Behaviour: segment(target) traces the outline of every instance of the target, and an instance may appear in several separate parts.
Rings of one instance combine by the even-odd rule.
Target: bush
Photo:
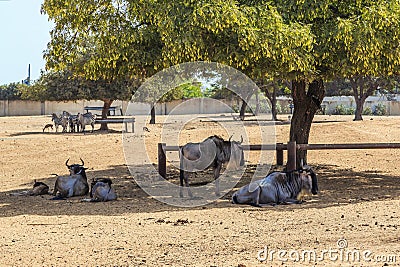
[[[386,115],[386,106],[382,104],[379,104],[375,106],[375,109],[373,114],[377,116],[382,116]]]
[[[277,114],[288,114],[290,113],[290,109],[288,105],[285,105],[281,106],[278,102],[276,105]]]
[[[365,107],[363,110],[362,115],[373,115],[373,111],[372,111],[371,107]]]
[[[12,84],[5,85],[1,85],[0,88],[0,100],[20,100],[21,98],[21,92],[19,89],[20,84],[16,83],[10,83]]]
[[[355,113],[355,108],[351,107],[346,107],[345,105],[341,104],[337,106],[336,107],[333,113],[335,115],[354,115]]]

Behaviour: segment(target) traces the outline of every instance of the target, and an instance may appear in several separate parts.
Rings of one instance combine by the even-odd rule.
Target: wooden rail
[[[346,149],[396,149],[400,148],[400,143],[353,143],[331,144],[296,144],[296,142],[288,142],[288,144],[278,143],[274,145],[269,144],[267,145],[253,144],[255,145],[243,145],[243,149],[246,151],[275,150],[276,152],[276,165],[283,165],[283,151],[287,149],[287,159],[286,170],[296,170],[296,155],[298,150],[323,150]],[[162,177],[166,178],[166,151],[179,151],[180,146],[168,146],[164,143],[158,143],[158,172]]]

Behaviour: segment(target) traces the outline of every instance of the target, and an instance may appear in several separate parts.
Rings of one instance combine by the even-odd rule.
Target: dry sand
[[[0,118],[0,149],[1,153],[0,176],[0,223],[2,227],[0,235],[0,266],[313,266],[400,266],[400,219],[399,196],[400,182],[399,149],[373,150],[343,150],[309,151],[309,163],[316,171],[319,178],[320,195],[311,197],[304,204],[259,208],[231,204],[230,200],[233,190],[216,202],[198,208],[183,208],[170,206],[160,202],[147,195],[135,182],[127,168],[122,142],[121,125],[109,125],[114,131],[107,133],[97,131],[88,134],[42,132],[42,127],[51,120],[48,116]],[[82,203],[79,196],[63,201],[50,201],[51,196],[10,196],[9,193],[30,189],[34,179],[47,183],[52,191],[55,179],[52,174],[68,174],[64,163],[68,157],[71,162],[79,162],[80,156],[84,160],[89,180],[95,177],[108,177],[113,179],[119,200],[106,203]],[[353,122],[349,116],[317,116],[312,127],[310,143],[400,142],[400,117],[365,117],[364,121]],[[156,163],[157,143],[175,134],[180,144],[190,141],[200,141],[212,133],[228,137],[228,133],[218,122],[205,120],[191,122],[182,127],[178,122],[188,118],[183,116],[168,124],[147,125],[151,132],[144,132],[141,127],[145,118],[139,116],[134,138],[146,140],[146,149],[152,162]],[[245,142],[259,143],[261,139],[260,128],[254,121],[248,121],[244,123],[247,134]],[[236,188],[248,183],[255,165],[259,160],[259,154],[253,151],[246,161],[251,167]],[[288,142],[289,124],[276,125],[276,142]],[[277,252],[262,263],[256,258],[260,251],[267,247],[268,252],[281,250],[289,252],[278,257]],[[168,177],[171,182],[178,183],[177,168],[168,167]],[[211,175],[199,175],[192,179],[192,183],[211,182]],[[317,258],[309,263],[309,258],[302,260],[301,253],[307,250],[316,253]],[[341,246],[347,241],[347,246],[340,251],[338,247],[338,239]],[[373,253],[365,255],[373,261],[366,261],[362,255],[368,251]],[[229,116],[220,118],[229,122]],[[147,173],[135,173],[146,177]],[[357,261],[357,252],[362,259]],[[166,127],[170,132],[162,133]],[[299,261],[294,260],[300,255]]]

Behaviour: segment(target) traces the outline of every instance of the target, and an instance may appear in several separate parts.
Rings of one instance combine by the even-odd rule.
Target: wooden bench
[[[111,106],[108,111],[108,115],[110,115],[111,117],[111,112],[113,113],[112,116],[116,116],[115,115],[115,111],[118,110],[120,111],[120,115],[123,115],[121,106]],[[94,111],[102,111],[103,109],[103,107],[97,106],[85,106],[84,108],[85,112]],[[101,114],[96,114],[99,115]]]
[[[134,133],[134,128],[135,118],[112,118],[110,119],[96,119],[95,122],[96,124],[113,123],[124,123],[125,132],[128,132],[128,123],[132,123],[131,124],[132,133]]]

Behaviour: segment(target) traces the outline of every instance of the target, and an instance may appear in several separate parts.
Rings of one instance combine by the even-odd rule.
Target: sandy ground
[[[149,173],[141,173],[141,167],[126,163],[120,125],[109,125],[113,130],[107,133],[96,130],[93,134],[42,132],[42,127],[51,120],[48,116],[0,118],[0,223],[2,227],[0,234],[0,266],[313,266],[400,266],[399,201],[400,183],[399,149],[375,150],[330,150],[309,152],[309,164],[318,172],[320,195],[309,198],[304,204],[259,208],[231,204],[230,197],[235,190],[250,181],[256,163],[274,162],[273,158],[267,159],[256,152],[246,153],[248,169],[238,185],[219,200],[204,206],[193,208],[174,207],[160,202],[145,193],[135,182],[126,165],[131,165],[135,176],[150,177]],[[245,143],[261,143],[264,137],[275,138],[269,123],[262,118],[257,124],[252,117],[239,128],[229,116],[190,121],[191,116],[159,117],[157,125],[146,125],[151,132],[143,131],[144,117],[138,116],[135,134],[128,136],[132,140],[145,140],[145,149],[133,146],[129,153],[147,158],[149,164],[157,164],[157,142],[184,144],[189,141],[199,141],[212,134],[219,134],[227,138],[233,132],[236,141],[244,132]],[[51,201],[51,196],[10,196],[9,193],[30,189],[34,179],[47,183],[53,189],[55,178],[52,174],[67,175],[65,161],[79,162],[80,156],[85,162],[88,178],[101,177],[112,177],[119,200],[106,203],[82,203],[79,196],[66,200]],[[365,117],[364,121],[354,122],[348,116],[316,116],[309,143],[400,142],[400,117]],[[289,124],[276,125],[276,142],[288,142]],[[174,151],[168,154],[168,180],[178,184],[177,169],[173,167]],[[199,174],[192,178],[193,185],[210,182],[211,176],[209,171],[207,175]]]

